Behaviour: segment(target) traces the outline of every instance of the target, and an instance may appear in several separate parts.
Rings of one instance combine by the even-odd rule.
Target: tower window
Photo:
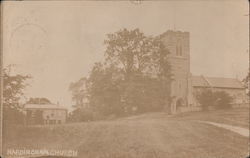
[[[176,55],[178,56],[182,56],[182,50],[181,41],[179,40],[177,40],[176,51]]]

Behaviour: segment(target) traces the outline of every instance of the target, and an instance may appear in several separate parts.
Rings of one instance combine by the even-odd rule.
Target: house
[[[233,104],[238,105],[248,102],[248,98],[247,96],[245,87],[243,85],[238,79],[232,78],[215,77],[197,76],[192,75],[190,68],[190,36],[189,32],[175,31],[170,30],[158,36],[169,51],[169,55],[168,59],[171,66],[171,72],[173,76],[173,80],[171,83],[171,99],[172,97],[171,106],[171,113],[190,111],[197,111],[201,109],[201,108],[196,98],[197,91],[199,91],[206,88],[210,88],[214,91],[225,91],[233,97]]]
[[[24,108],[26,115],[26,124],[31,125],[36,125],[41,124],[39,125],[52,124],[61,124],[66,122],[67,114],[67,110],[66,108],[59,105],[53,104],[26,104],[24,107]]]

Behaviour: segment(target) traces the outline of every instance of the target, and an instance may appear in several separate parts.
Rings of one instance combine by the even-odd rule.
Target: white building
[[[24,108],[26,115],[26,123],[30,125],[41,124],[61,124],[66,122],[67,114],[67,109],[64,107],[54,104],[26,104],[24,107]]]

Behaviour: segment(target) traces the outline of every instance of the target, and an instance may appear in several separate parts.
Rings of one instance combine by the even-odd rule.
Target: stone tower
[[[169,62],[171,66],[172,76],[173,80],[171,84],[171,113],[175,113],[179,111],[184,107],[188,107],[189,103],[189,97],[191,93],[191,84],[190,80],[191,76],[190,71],[190,53],[189,36],[189,32],[173,31],[169,30],[161,35],[161,38],[164,44],[169,51],[170,52],[169,57]]]

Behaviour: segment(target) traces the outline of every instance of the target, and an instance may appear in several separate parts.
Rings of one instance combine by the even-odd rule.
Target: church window
[[[182,48],[180,39],[177,40],[176,49],[176,56],[182,56]]]
[[[180,44],[179,49],[180,56],[182,56],[182,48]]]
[[[179,48],[177,44],[176,49],[176,56],[179,56]]]

